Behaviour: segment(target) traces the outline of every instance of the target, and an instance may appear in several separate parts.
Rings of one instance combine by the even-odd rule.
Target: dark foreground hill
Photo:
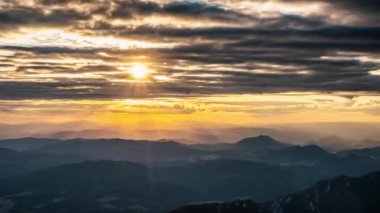
[[[270,213],[271,211],[262,207],[253,201],[248,199],[241,199],[243,200],[238,200],[227,202],[213,202],[194,204],[182,207],[175,210],[171,211],[171,213]]]
[[[180,186],[174,184],[157,181],[152,177],[148,168],[137,163],[104,161],[95,161],[64,165],[34,172],[21,176],[4,179],[0,179],[0,212],[39,212],[43,213],[58,212],[67,212],[71,213],[84,212],[123,212],[127,213],[146,212],[163,212],[172,207],[191,200],[194,194],[188,190]]]
[[[340,176],[331,180],[320,181],[315,185],[297,194],[286,196],[271,203],[270,208],[275,212],[291,213],[292,212],[308,212],[312,213],[316,212],[329,213],[337,212],[354,213],[362,212],[363,213],[373,213],[380,212],[380,172],[376,172],[357,178],[353,178],[345,176]]]
[[[300,176],[299,172],[294,172],[295,168],[291,168],[239,160],[208,160],[178,165],[155,167],[151,168],[138,163],[115,161],[88,161],[80,163],[63,165],[36,171],[21,175],[0,179],[0,212],[87,212],[164,212],[187,203],[209,200],[229,200],[240,197],[249,197],[256,201],[262,201],[278,197],[298,191],[307,186],[299,182]],[[305,203],[317,201],[323,203],[314,205],[325,205],[323,200],[317,200],[325,196],[327,200],[345,198],[340,202],[351,201],[358,204],[357,200],[348,200],[348,198],[356,198],[359,194],[361,199],[368,199],[362,193],[373,193],[369,195],[376,197],[378,188],[379,174],[375,172],[372,179],[364,177],[358,179],[345,177],[319,183],[315,186],[301,193],[284,197],[273,202],[267,203],[265,207],[274,210],[282,208],[290,212],[295,208],[308,207]],[[351,197],[346,197],[346,188],[352,195]],[[241,205],[256,207],[252,203]],[[9,155],[12,151],[6,150]],[[361,186],[363,191],[358,191]]]
[[[262,201],[275,198],[282,195],[297,191],[309,186],[309,184],[298,183],[298,174],[291,169],[279,166],[247,161],[237,160],[230,160],[223,159],[219,160],[212,160],[198,161],[184,164],[165,167],[158,167],[153,169],[156,177],[161,180],[183,186],[198,193],[197,200],[204,200],[215,199],[222,200],[240,197],[249,197],[253,198],[257,201]]]
[[[36,171],[21,175],[0,179],[0,209],[8,208],[12,212],[56,212],[61,209],[67,212],[140,212],[163,212],[189,202],[198,202],[207,199],[231,199],[242,196],[249,196],[261,201],[299,190],[300,186],[296,184],[291,170],[276,166],[246,161],[234,160],[208,160],[178,165],[155,167],[151,168],[138,163],[118,161],[88,161],[80,163],[63,165]]]
[[[259,212],[286,213],[336,213],[340,212],[349,213],[376,213],[380,212],[380,172],[375,172],[358,178],[354,178],[345,176],[340,176],[334,179],[321,181],[315,185],[301,192],[282,197],[276,200],[261,204],[257,204],[248,199],[230,202],[216,202],[196,204],[191,204],[171,211],[171,213],[198,213],[203,212],[214,213],[219,213],[230,212],[232,208],[234,213]]]

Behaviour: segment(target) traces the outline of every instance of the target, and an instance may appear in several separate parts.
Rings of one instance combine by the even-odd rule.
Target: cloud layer
[[[228,4],[224,2],[182,1],[100,0],[95,1],[79,0],[52,0],[16,1],[8,0],[0,4],[0,25],[4,30],[0,34],[0,99],[6,100],[39,99],[101,99],[198,96],[209,95],[273,93],[284,92],[357,92],[376,93],[380,91],[380,29],[377,14],[380,8],[378,1],[314,1],[310,3],[303,1],[232,1]],[[154,73],[142,82],[134,80],[128,71],[133,63],[145,63]]]

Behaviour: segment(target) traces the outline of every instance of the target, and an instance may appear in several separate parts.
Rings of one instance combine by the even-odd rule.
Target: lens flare
[[[133,64],[133,65],[129,71],[133,78],[138,79],[142,79],[147,78],[147,77],[151,72],[146,66],[142,64],[136,63],[137,64]]]

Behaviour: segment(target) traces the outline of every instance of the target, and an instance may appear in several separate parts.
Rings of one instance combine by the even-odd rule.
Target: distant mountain
[[[355,147],[357,149],[373,148],[380,147],[380,140],[367,140],[369,139],[362,141],[358,143]]]
[[[278,141],[268,136],[261,136],[242,139],[236,143],[224,143],[208,145],[187,145],[168,140],[155,141],[115,139],[71,139],[67,140],[26,138],[0,141],[0,212],[6,212],[4,208],[14,212],[55,212],[62,210],[69,212],[136,212],[161,213],[184,204],[209,200],[229,200],[247,196],[258,202],[270,200],[302,190],[319,180],[331,178],[341,175],[359,176],[371,172],[380,170],[379,148],[349,150],[344,152],[335,153],[327,151],[316,145],[297,146]],[[265,211],[261,207],[252,202],[241,200],[237,202],[215,203],[206,211],[214,211],[216,207],[228,211],[239,212],[244,206],[251,211]],[[280,203],[282,209],[290,200],[283,198],[264,205],[275,211],[275,202]],[[203,205],[192,205],[197,212],[202,212]],[[315,194],[306,193],[306,199]],[[298,202],[294,204],[297,208],[302,204]],[[338,199],[332,196],[331,200]]]
[[[330,135],[332,136],[325,137],[320,139],[316,141],[310,142],[312,143],[322,147],[330,151],[339,151],[347,149],[347,147],[351,147],[358,142],[345,139],[335,135]]]
[[[193,193],[185,188],[169,183],[160,182],[156,180],[145,166],[136,163],[124,162],[102,161],[95,161],[64,165],[30,173],[28,175],[18,176],[7,179],[0,179],[0,209],[9,209],[10,212],[58,212],[62,211],[71,213],[82,212],[123,212],[127,213],[146,212],[156,213],[163,212],[180,204],[189,201],[191,197],[194,197]]]
[[[214,144],[191,144],[187,146],[195,149],[215,151],[222,150],[234,149],[236,144],[228,143],[218,143]]]
[[[20,138],[18,139],[6,139],[0,140],[0,147],[5,148],[6,148],[18,151],[22,151],[40,148],[40,147],[51,144],[61,143],[62,141],[54,139],[38,138]]]
[[[281,149],[273,150],[269,152],[264,152],[257,155],[257,160],[258,160],[270,163],[274,163],[290,165],[311,165],[317,162],[333,158],[333,154],[328,152],[316,145],[311,145],[301,146],[295,145],[297,146],[291,146]]]
[[[11,138],[30,137],[37,137],[37,135],[42,138],[42,135],[46,135],[54,132],[61,131],[70,131],[74,130],[76,131],[84,129],[100,129],[98,124],[86,121],[74,121],[72,122],[57,123],[43,122],[32,122],[28,123],[10,124],[0,123],[0,138],[7,139]]]
[[[182,144],[174,142],[143,141],[117,139],[74,139],[70,140],[67,140],[61,143],[49,144],[34,150],[34,152],[53,153],[57,154],[72,153],[89,156],[97,159],[120,160],[125,160],[146,163],[152,163],[164,161],[183,160],[209,154],[208,151],[192,149]]]
[[[378,159],[380,159],[380,146],[371,148],[356,149],[348,150],[340,152],[339,154],[344,155],[350,155],[354,154],[355,155],[359,155],[371,157]]]
[[[281,142],[280,142],[274,139],[269,136],[264,135],[260,135],[256,137],[245,138],[239,141],[238,141],[236,145],[243,148],[247,148],[259,151],[260,150],[271,149],[275,149],[284,148],[289,146],[291,145]]]
[[[380,141],[372,140],[363,140],[365,141],[359,140],[351,140],[341,137],[334,135],[330,135],[332,136],[325,137],[315,141],[311,141],[310,144],[315,144],[324,148],[327,150],[335,152],[340,152],[351,149],[355,149],[372,148],[379,146],[380,146]]]
[[[291,145],[279,142],[269,137],[263,137],[262,136],[258,137],[245,139],[235,144],[227,146],[228,145],[224,145],[224,148],[216,149],[214,151],[215,155],[221,158],[236,159],[253,161],[262,162],[281,165],[307,165],[309,166],[321,161],[322,161],[336,157],[335,154],[329,152],[323,149],[316,145],[307,145],[305,146]],[[263,138],[265,140],[260,140]]]
[[[345,176],[340,176],[334,179],[330,180],[321,181],[306,190],[290,195],[284,196],[278,199],[264,203],[258,204],[248,199],[229,202],[208,202],[188,205],[175,209],[170,213],[200,213],[205,212],[209,213],[230,212],[237,213],[260,212],[283,213],[336,213],[340,212],[349,213],[376,213],[380,212],[380,183],[380,172],[376,172],[357,178],[353,178]]]
[[[83,129],[85,130],[71,131],[60,131],[48,134],[40,135],[37,134],[33,136],[36,137],[50,138],[61,139],[66,139],[85,138],[89,139],[106,138],[114,138],[121,137],[121,134],[117,132],[113,131],[98,129]]]
[[[15,151],[8,149],[4,148],[0,148],[0,177],[5,177],[15,175],[28,173],[29,172],[35,170],[46,168],[63,164],[79,162],[92,159],[92,158],[80,155],[74,154],[61,154],[37,153],[23,152]]]
[[[320,161],[315,164],[311,167],[309,167],[313,170],[309,173],[316,175],[321,179],[330,178],[337,175],[342,174],[353,176],[359,176],[371,172],[375,171],[380,170],[380,161],[367,156],[351,155],[346,155],[348,156],[330,158],[325,160]]]
[[[380,133],[379,129],[380,123],[368,122],[319,122],[315,123],[297,123],[291,124],[291,123],[275,125],[271,125],[271,128],[280,129],[286,132],[290,132],[294,129],[296,132],[307,133],[313,133],[313,135],[310,139],[306,140],[305,139],[302,141],[307,141],[314,140],[318,138],[324,138],[332,135],[339,136],[337,137],[348,139],[348,141],[360,141],[364,139],[376,139],[380,138]],[[349,144],[346,148],[351,147],[356,144]],[[293,141],[292,139],[288,141]]]
[[[167,140],[155,141],[115,139],[72,139],[68,140],[48,139],[24,138],[18,139],[0,140],[0,147],[24,151],[29,153],[38,154],[66,155],[70,154],[84,156],[88,159],[109,160],[125,160],[143,163],[151,165],[164,164],[168,165],[181,164],[198,160],[213,159],[230,159],[268,163],[283,166],[306,166],[306,170],[312,167],[323,174],[329,174],[318,177],[329,178],[337,174],[360,175],[364,172],[368,172],[373,171],[375,161],[380,164],[379,152],[378,148],[365,149],[361,150],[353,150],[337,153],[331,153],[315,145],[308,145],[304,146],[290,145],[276,140],[268,136],[259,136],[257,137],[247,138],[243,139],[236,143],[227,143],[203,145],[187,145]],[[353,155],[359,155],[369,157],[373,159],[355,157],[354,159]],[[354,165],[364,165],[363,162],[367,162],[368,166],[363,166],[359,167]],[[350,173],[351,170],[359,172]],[[343,173],[336,173],[341,170]],[[344,172],[341,168],[346,168]]]
[[[169,213],[270,213],[270,212],[254,202],[254,201],[247,199],[243,200],[238,200],[227,202],[215,202],[217,201],[212,202],[193,204],[188,205],[174,210]]]

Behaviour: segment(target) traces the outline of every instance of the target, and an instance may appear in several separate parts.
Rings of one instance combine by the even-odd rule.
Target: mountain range
[[[158,129],[149,129],[131,130],[120,127],[110,127],[87,121],[77,121],[62,123],[38,122],[11,124],[0,123],[0,139],[4,139],[26,137],[64,139],[87,138],[85,139],[108,138],[120,137],[120,138],[157,140],[163,138],[174,140],[182,143],[193,144],[199,143],[201,144],[230,143],[246,137],[262,134],[270,135],[283,141],[289,141],[293,144],[302,145],[306,145],[312,143],[330,151],[336,152],[348,149],[372,147],[380,146],[380,142],[378,139],[380,136],[376,123],[345,122],[331,123],[304,123],[280,125],[275,125],[255,127],[236,127],[220,126],[213,124],[205,124],[205,127],[195,126],[187,126],[182,129],[179,127],[175,129],[166,129],[162,127]]]
[[[242,206],[264,212],[268,210],[274,211],[275,201],[285,207],[284,196],[294,195],[322,179],[328,179],[343,175],[355,177],[380,170],[379,148],[356,149],[339,152],[330,152],[316,145],[299,146],[277,140],[269,136],[262,135],[254,137],[245,138],[233,143],[227,143],[200,145],[187,145],[168,140],[159,141],[112,139],[71,139],[65,140],[29,138],[0,140],[0,212],[156,212],[167,212],[188,203],[202,203],[208,200],[233,200],[240,197],[246,197],[252,199],[247,203],[240,199],[233,208],[223,202],[218,203],[233,211]]]
[[[190,204],[171,211],[171,213],[257,213],[334,213],[338,212],[353,213],[363,212],[368,213],[375,213],[380,212],[380,182],[380,172],[375,172],[357,178],[342,176],[337,177],[333,179],[320,181],[314,185],[300,192],[284,196],[274,200],[263,203],[257,203],[249,199],[243,199],[226,202],[209,202]]]

